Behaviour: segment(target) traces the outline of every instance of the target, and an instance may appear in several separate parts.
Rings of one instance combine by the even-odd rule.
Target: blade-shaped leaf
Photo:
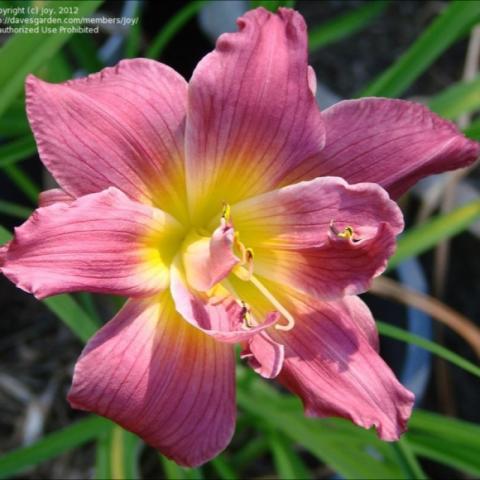
[[[272,430],[269,435],[269,440],[275,468],[279,478],[295,478],[308,480],[312,478],[311,474],[301,458],[295,451],[287,440],[276,431]]]
[[[89,441],[96,439],[98,435],[107,430],[112,428],[112,424],[107,420],[100,417],[90,416],[82,420],[76,422],[61,430],[47,435],[32,445],[8,453],[0,457],[0,478],[9,478],[13,475],[24,471],[30,467],[55,457],[74,448],[78,447]]]
[[[159,58],[168,44],[177,33],[181,30],[183,26],[197,14],[205,4],[207,0],[194,0],[196,1],[191,1],[184,6],[174,15],[167,22],[161,29],[150,45],[145,54],[145,57],[154,59]]]
[[[363,430],[345,421],[311,419],[304,416],[299,400],[293,397],[280,394],[262,380],[247,378],[251,375],[245,368],[241,376],[245,373],[248,381],[240,379],[237,395],[238,403],[243,410],[257,417],[257,428],[262,429],[262,422],[266,422],[268,430],[275,428],[347,478],[408,478],[404,472],[389,444],[379,440],[372,431]]]
[[[480,378],[480,368],[475,365],[461,356],[436,343],[389,324],[379,321],[376,322],[380,334],[393,338],[397,340],[417,345],[446,360],[468,372]]]
[[[166,480],[200,480],[204,478],[201,468],[195,468],[191,469],[185,468],[179,466],[174,462],[161,455],[160,457]]]
[[[480,426],[460,420],[421,410],[416,410],[410,422],[410,428],[407,434],[412,451],[418,455],[466,472],[475,477],[480,476],[480,440]]]
[[[31,214],[32,210],[31,208],[2,200],[0,200],[0,213],[23,219],[25,219]]]
[[[461,114],[470,113],[480,108],[480,75],[470,82],[462,82],[453,85],[442,92],[432,97],[428,102],[429,108],[443,117],[450,119],[457,119]]]
[[[9,165],[16,163],[35,154],[36,150],[36,145],[33,136],[29,135],[22,138],[14,140],[8,143],[0,145],[0,168]]]
[[[26,34],[14,34],[0,50],[0,86],[0,116],[23,89],[24,80],[27,74],[33,72],[53,56],[72,35],[72,33],[63,33],[41,34],[30,33]],[[83,0],[77,1],[62,2],[65,6],[72,7],[66,11],[76,11],[76,14],[68,15],[60,14],[56,1],[43,2],[42,7],[55,8],[59,18],[65,18],[73,16],[80,18],[90,15],[101,5],[102,0]],[[57,26],[68,27],[72,25],[64,23]]]
[[[137,436],[121,428],[120,426],[112,424],[112,426],[108,431],[104,431],[97,444],[97,458],[95,475],[97,479],[106,479],[127,480],[140,478],[139,469],[139,457],[141,446],[141,441]]]
[[[352,11],[334,18],[330,19],[325,23],[321,25],[313,27],[309,29],[309,50],[313,51],[354,34],[369,25],[389,4],[389,0],[379,0],[372,2],[368,2],[360,7]]]
[[[396,97],[401,95],[446,49],[458,39],[460,34],[480,15],[480,1],[473,1],[457,0],[449,3],[447,8],[437,17],[415,42],[396,62],[361,92],[359,96],[375,96]]]
[[[404,233],[399,239],[396,252],[389,260],[388,269],[395,268],[398,264],[407,259],[425,252],[436,245],[440,241],[451,237],[461,232],[480,218],[480,201],[477,200],[466,204],[446,214],[437,216],[417,227],[411,228]]]

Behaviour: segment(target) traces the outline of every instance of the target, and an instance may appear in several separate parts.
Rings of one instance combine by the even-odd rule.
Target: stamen
[[[244,323],[245,327],[249,328],[253,328],[254,327],[256,323],[252,317],[250,308],[242,299],[241,304],[241,315],[243,323]]]
[[[253,262],[254,254],[253,249],[245,247],[243,243],[239,239],[239,233],[235,231],[234,240],[234,250],[238,252],[240,259],[240,263],[232,271],[240,278],[245,281],[249,281],[251,276],[253,273],[254,264]]]
[[[254,262],[253,263],[254,255],[253,251],[251,248],[247,248],[245,252],[245,263],[246,269],[248,273],[248,279],[249,277],[250,279],[253,274]]]
[[[333,219],[330,223],[330,228],[332,232],[336,235],[341,238],[349,239],[353,239],[354,233],[354,228],[350,226],[346,226],[342,232],[338,231],[335,226]]]
[[[275,324],[275,328],[279,330],[286,331],[290,330],[295,326],[295,321],[292,315],[288,311],[274,296],[253,274],[250,278],[250,280],[255,287],[264,295],[282,316],[288,321],[286,325]]]
[[[228,223],[230,221],[231,217],[231,208],[229,204],[225,202],[223,202],[222,218]]]
[[[343,238],[350,239],[353,237],[354,233],[354,231],[352,227],[350,226],[346,226],[343,232],[336,234],[340,237]]]
[[[235,231],[234,235],[234,239],[233,243],[234,249],[237,249],[240,255],[240,261],[243,265],[246,261],[246,254],[247,250],[243,244],[239,239],[239,232]]]

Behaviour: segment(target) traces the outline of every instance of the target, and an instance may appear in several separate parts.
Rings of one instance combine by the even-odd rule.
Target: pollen
[[[354,239],[355,232],[352,226],[346,226],[342,232],[338,231],[334,224],[334,220],[333,219],[330,223],[330,228],[333,233],[338,237],[351,240],[355,240]]]
[[[231,208],[229,204],[225,202],[223,202],[222,217],[227,223],[230,221],[231,217]]]
[[[352,227],[351,226],[347,226],[343,231],[344,232],[337,233],[337,236],[342,237],[340,238],[352,239],[354,234],[354,231]]]

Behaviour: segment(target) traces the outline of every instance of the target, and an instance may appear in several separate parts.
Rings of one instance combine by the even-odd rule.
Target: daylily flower
[[[221,35],[214,50],[198,64],[189,83],[166,65],[146,59],[127,60],[88,77],[53,86],[30,75],[26,82],[28,115],[41,159],[61,188],[42,193],[38,210],[15,232],[14,240],[2,248],[2,272],[20,287],[40,298],[65,292],[89,291],[130,297],[122,310],[89,341],[76,365],[69,400],[73,407],[104,415],[137,434],[179,464],[193,466],[206,462],[227,446],[234,432],[235,414],[234,343],[242,343],[242,355],[259,375],[277,380],[303,399],[307,415],[345,417],[366,428],[374,426],[382,440],[396,440],[405,429],[414,400],[378,354],[378,338],[371,312],[358,297],[384,269],[403,225],[402,214],[394,201],[422,176],[468,165],[478,156],[478,145],[461,135],[453,125],[412,102],[374,98],[341,102],[321,113],[314,98],[315,76],[308,64],[305,20],[293,10],[280,9],[277,15],[257,8],[238,20],[239,32]]]

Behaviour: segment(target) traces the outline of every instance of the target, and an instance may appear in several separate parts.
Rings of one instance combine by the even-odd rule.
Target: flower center
[[[287,324],[282,324],[276,323],[275,329],[287,331],[292,329],[295,324],[294,318],[275,296],[268,289],[253,273],[254,269],[254,252],[252,248],[246,247],[240,240],[240,236],[239,232],[235,232],[234,237],[233,249],[235,254],[240,258],[240,263],[232,269],[231,273],[241,280],[247,282],[254,286],[286,320]],[[231,210],[229,205],[224,203],[222,218],[226,223],[231,223]],[[248,306],[241,300],[242,304],[242,308],[246,308],[244,315],[244,322],[247,327],[251,327],[251,321]]]

